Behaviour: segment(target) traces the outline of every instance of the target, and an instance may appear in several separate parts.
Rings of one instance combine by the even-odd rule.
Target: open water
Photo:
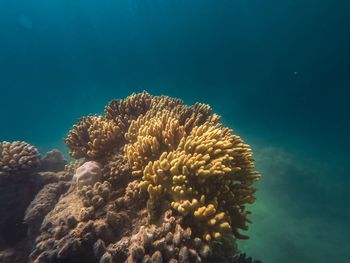
[[[114,98],[123,98],[132,93],[145,90],[154,95],[166,95],[181,98],[188,104],[203,102],[210,104],[215,112],[221,115],[225,124],[235,130],[254,150],[257,168],[263,174],[258,186],[257,202],[250,207],[252,223],[248,232],[250,240],[240,242],[240,249],[265,263],[325,262],[338,263],[350,262],[350,153],[349,125],[350,68],[350,1],[304,0],[265,1],[253,0],[76,0],[1,0],[0,8],[0,141],[24,140],[37,146],[42,153],[56,147],[67,154],[63,139],[72,125],[82,116],[101,112],[108,101]]]

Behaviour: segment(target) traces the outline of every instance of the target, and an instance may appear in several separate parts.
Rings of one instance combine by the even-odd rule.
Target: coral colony
[[[142,91],[123,100],[113,100],[107,105],[103,116],[93,115],[81,118],[70,130],[65,141],[75,162],[67,163],[58,152],[40,159],[38,151],[32,146],[23,142],[1,142],[0,147],[0,176],[5,184],[14,183],[11,177],[16,177],[20,180],[35,176],[40,181],[37,185],[37,190],[23,206],[23,217],[27,228],[25,234],[19,234],[15,243],[8,237],[1,241],[0,262],[20,262],[21,258],[30,262],[98,262],[102,263],[123,262],[242,262],[258,262],[239,253],[235,240],[248,238],[240,232],[247,229],[248,213],[245,206],[255,201],[253,183],[260,178],[255,170],[251,149],[242,139],[220,123],[220,117],[212,113],[209,105],[198,103],[192,106],[184,105],[181,100],[163,96],[154,96]],[[51,169],[61,164],[62,169]]]

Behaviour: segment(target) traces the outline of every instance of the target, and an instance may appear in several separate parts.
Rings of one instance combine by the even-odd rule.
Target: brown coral
[[[70,150],[70,154],[75,158],[100,158],[105,156],[109,154],[113,149],[119,145],[122,137],[121,131],[119,127],[112,121],[100,116],[89,116],[81,119],[70,131],[65,141],[67,145]]]
[[[40,163],[40,155],[38,151],[34,146],[22,141],[18,141],[10,142],[4,141],[0,143],[0,174],[9,174],[18,172],[27,171],[33,168],[38,166]]]
[[[128,126],[132,120],[145,113],[149,110],[152,103],[152,96],[146,92],[141,93],[137,94],[134,93],[125,99],[126,100],[117,99],[110,101],[105,108],[105,114],[108,119],[124,122]]]
[[[108,181],[114,185],[118,184],[121,185],[125,185],[130,179],[131,170],[130,172],[130,166],[126,158],[123,154],[115,154],[106,159],[106,163],[103,168],[102,175],[103,173],[103,179]]]
[[[112,120],[121,128],[124,133],[127,132],[132,121],[138,119],[138,117],[150,112],[156,112],[166,108],[172,108],[178,105],[182,105],[182,101],[178,99],[171,98],[167,96],[152,96],[148,93],[144,91],[144,92],[138,94],[134,93],[123,100],[117,99],[110,101],[105,108],[105,114],[106,118]]]
[[[144,227],[141,227],[139,231],[131,237],[131,243],[129,255],[127,262],[156,262],[157,258],[161,262],[179,262],[183,263],[188,262],[202,262],[202,259],[205,259],[211,256],[212,252],[211,248],[199,238],[194,238],[190,226],[184,229],[181,225],[181,218],[177,218],[173,215],[171,210],[167,210],[164,215],[163,223],[158,227],[152,225]]]

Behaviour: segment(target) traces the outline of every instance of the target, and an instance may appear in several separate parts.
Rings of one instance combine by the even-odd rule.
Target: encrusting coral
[[[247,229],[248,222],[246,205],[255,202],[253,184],[260,176],[255,172],[251,149],[242,139],[220,123],[220,116],[213,114],[209,105],[198,103],[192,106],[185,105],[181,100],[163,96],[153,96],[145,92],[129,96],[123,100],[113,100],[107,105],[103,116],[94,115],[82,118],[69,132],[65,141],[70,151],[71,156],[79,160],[66,166],[65,178],[74,178],[70,182],[68,191],[61,195],[57,202],[58,184],[52,184],[44,189],[30,208],[27,217],[33,220],[40,218],[40,231],[37,235],[28,262],[98,262],[102,263],[137,262],[169,262],[173,263],[202,262],[252,262],[239,255],[236,243],[236,238],[247,238],[238,231]],[[85,168],[95,163],[99,176],[92,178]],[[52,200],[48,206],[42,206],[42,202],[47,194]],[[39,228],[33,221],[33,230]],[[82,178],[82,185],[77,178]],[[43,220],[43,212],[47,213]]]
[[[18,141],[10,142],[4,141],[0,143],[0,174],[8,174],[18,172],[24,172],[36,167],[40,164],[40,155],[38,151],[34,146],[22,141]]]

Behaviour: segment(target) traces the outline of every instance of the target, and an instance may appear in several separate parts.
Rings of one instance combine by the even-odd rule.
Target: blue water
[[[145,90],[156,95],[162,94],[182,98],[188,104],[198,101],[210,104],[216,112],[222,115],[224,123],[232,128],[252,146],[256,154],[257,167],[263,176],[258,185],[257,203],[251,207],[253,223],[248,231],[252,239],[240,243],[241,249],[264,262],[324,262],[341,263],[350,261],[350,214],[349,141],[350,55],[350,1],[302,0],[267,1],[249,0],[200,0],[102,0],[12,0],[0,2],[0,140],[25,140],[36,145],[43,153],[53,147],[65,151],[63,137],[80,116],[102,112],[105,104],[113,98],[122,98],[133,92]]]

